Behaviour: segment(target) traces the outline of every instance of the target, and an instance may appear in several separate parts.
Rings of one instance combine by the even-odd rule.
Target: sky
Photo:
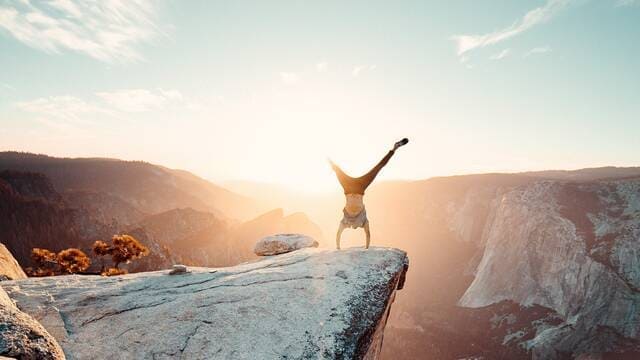
[[[640,166],[640,0],[432,1],[152,1],[0,0],[0,150],[15,150],[70,157],[107,157],[145,161],[187,170],[219,183],[237,180],[277,183],[307,191],[325,191],[338,186],[325,159],[331,158],[353,176],[369,170],[399,138],[408,137],[411,143],[398,152],[381,174],[382,179],[417,179],[455,174],[577,168],[608,165]]]

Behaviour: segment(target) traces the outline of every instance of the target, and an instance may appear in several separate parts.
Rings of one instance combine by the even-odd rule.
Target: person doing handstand
[[[370,241],[370,229],[363,200],[364,193],[367,188],[373,181],[379,172],[388,162],[398,148],[408,143],[408,139],[405,138],[395,143],[393,147],[377,165],[364,175],[356,178],[349,176],[338,166],[330,160],[329,161],[344,191],[346,199],[346,204],[343,210],[343,217],[340,223],[336,236],[336,248],[340,250],[340,241],[343,230],[350,227],[354,229],[363,227],[366,235],[366,244],[365,248],[369,249]]]

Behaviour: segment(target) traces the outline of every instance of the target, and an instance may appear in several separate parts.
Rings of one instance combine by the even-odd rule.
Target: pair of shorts
[[[343,209],[343,217],[340,223],[345,227],[350,227],[354,229],[359,228],[364,226],[368,221],[366,213],[366,208],[356,215],[351,215],[347,213],[346,209]]]

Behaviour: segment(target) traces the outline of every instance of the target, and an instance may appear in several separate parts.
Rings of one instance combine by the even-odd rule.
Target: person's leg
[[[364,225],[363,227],[366,235],[366,243],[365,248],[368,249],[370,244],[370,230],[369,221],[367,221]]]
[[[332,168],[336,175],[339,181],[339,182],[345,191],[349,185],[351,183],[355,180],[354,179],[348,175],[337,165],[330,160],[329,161],[330,163]]]
[[[380,160],[378,164],[367,173],[360,178],[363,189],[364,190],[370,185],[378,174],[381,169],[385,166],[393,155],[395,150],[390,150],[385,156],[382,160]]]
[[[341,235],[345,228],[345,226],[341,221],[336,235],[336,249],[339,250],[340,250],[340,245]]]
[[[362,188],[363,192],[370,185],[375,178],[379,172],[388,162],[398,148],[407,144],[409,140],[407,138],[403,138],[403,139],[395,143],[392,150],[389,151],[382,160],[378,161],[380,162],[366,174],[359,178]]]

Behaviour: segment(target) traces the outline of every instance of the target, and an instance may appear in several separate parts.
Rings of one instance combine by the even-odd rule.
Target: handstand
[[[346,198],[346,204],[343,210],[343,217],[340,223],[336,236],[336,248],[340,250],[340,241],[343,230],[349,227],[356,229],[363,226],[366,236],[366,244],[365,248],[369,249],[370,241],[370,230],[365,208],[363,201],[364,192],[393,155],[398,148],[408,143],[408,139],[404,138],[394,144],[394,146],[378,164],[363,176],[356,178],[351,177],[345,173],[334,163],[330,160],[331,165],[344,191]]]

